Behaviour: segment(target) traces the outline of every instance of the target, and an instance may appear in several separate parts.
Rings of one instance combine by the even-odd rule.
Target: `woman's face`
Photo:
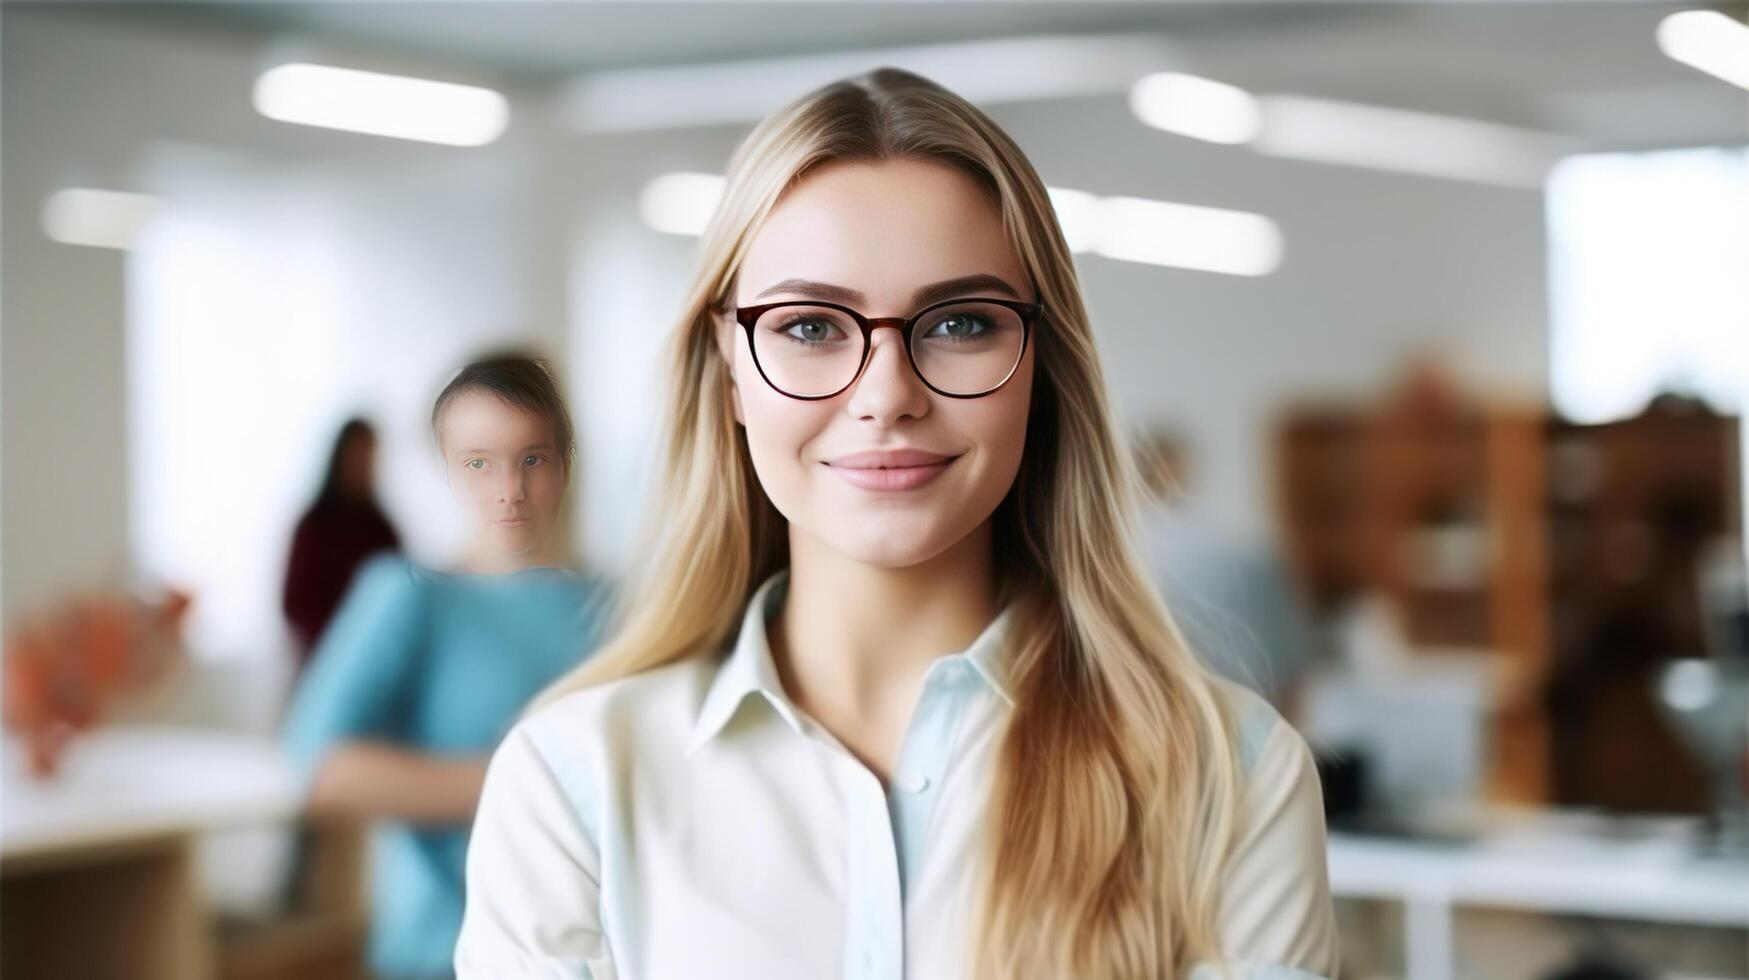
[[[340,461],[339,484],[344,494],[355,499],[366,499],[372,496],[373,489],[376,442],[375,437],[367,432],[361,432],[349,438],[342,450]]]
[[[542,416],[515,406],[487,391],[467,391],[452,399],[441,416],[439,433],[448,484],[472,520],[477,538],[494,553],[508,558],[527,555],[543,546],[551,534],[568,480],[562,455],[555,443],[550,422]]]
[[[944,397],[929,389],[913,371],[900,330],[875,329],[864,371],[848,389],[830,398],[810,401],[791,398],[769,387],[755,366],[744,329],[731,321],[720,326],[718,344],[733,366],[735,414],[745,428],[754,467],[766,493],[792,527],[853,560],[884,567],[906,567],[934,558],[967,536],[991,515],[1013,484],[1023,452],[1033,377],[1033,343],[1008,382],[991,394],[969,399]],[[1035,300],[1029,276],[1009,245],[995,203],[971,177],[937,163],[903,160],[823,165],[788,190],[757,233],[737,278],[735,301],[740,307],[787,300],[830,299],[870,317],[910,317],[927,304],[913,301],[918,289],[959,277],[992,276],[1008,289],[987,281],[946,298],[977,297]],[[852,454],[913,449],[946,458],[938,465],[876,473],[858,467]],[[773,289],[788,280],[807,280],[857,292],[860,298],[814,294],[793,285]]]

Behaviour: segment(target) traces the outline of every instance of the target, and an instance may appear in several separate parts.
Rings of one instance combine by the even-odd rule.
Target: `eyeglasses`
[[[951,398],[976,398],[999,389],[1017,371],[1030,334],[1044,312],[1042,304],[995,298],[969,298],[936,303],[907,318],[868,318],[848,307],[822,301],[788,301],[732,309],[736,321],[745,329],[757,370],[771,388],[794,399],[813,400],[835,397],[857,380],[867,362],[875,328],[890,327],[901,330],[907,340],[905,348],[912,369],[930,390]]]

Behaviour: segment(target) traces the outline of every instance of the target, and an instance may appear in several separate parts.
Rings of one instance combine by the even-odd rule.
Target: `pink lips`
[[[911,449],[863,452],[844,456],[824,463],[837,475],[853,486],[870,490],[908,490],[923,486],[938,477],[957,457]]]

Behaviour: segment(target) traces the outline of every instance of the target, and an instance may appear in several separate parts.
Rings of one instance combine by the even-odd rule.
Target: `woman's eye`
[[[836,328],[831,322],[812,317],[798,317],[786,323],[782,329],[785,335],[804,343],[822,343],[832,339]]]
[[[485,460],[476,458],[466,461],[464,465],[471,469],[478,470],[483,469]]]
[[[525,466],[539,466],[543,461],[541,457],[537,455],[531,455],[524,457],[523,462]]]
[[[939,321],[926,336],[931,337],[941,337],[949,339],[968,339],[977,336],[988,329],[981,319],[963,314],[956,314]]]

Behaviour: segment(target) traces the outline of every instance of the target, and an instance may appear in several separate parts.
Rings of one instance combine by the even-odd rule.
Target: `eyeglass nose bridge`
[[[921,375],[911,357],[909,346],[908,328],[911,318],[899,317],[873,318],[861,317],[861,321],[864,325],[865,342],[862,353],[862,358],[856,373],[844,389],[859,382],[873,355],[873,331],[885,327],[891,327],[901,333],[904,356],[921,381]]]

